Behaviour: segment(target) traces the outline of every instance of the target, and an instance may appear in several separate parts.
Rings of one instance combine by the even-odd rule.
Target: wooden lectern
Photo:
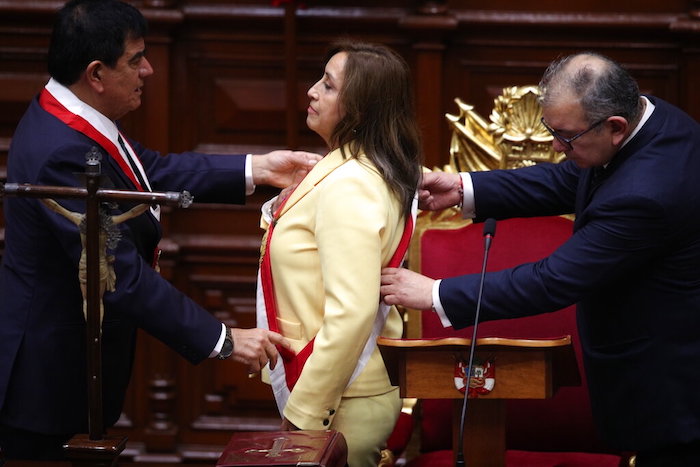
[[[581,384],[570,335],[553,339],[511,339],[492,337],[477,339],[474,360],[493,362],[494,374],[494,384],[491,393],[470,397],[467,407],[463,441],[466,464],[470,466],[489,467],[501,467],[505,465],[505,453],[506,399],[543,399],[552,397],[560,386],[572,386]],[[385,362],[392,384],[400,387],[400,397],[426,399],[454,399],[454,408],[452,416],[455,456],[460,432],[459,427],[464,395],[456,386],[455,367],[459,362],[468,362],[471,339],[461,338],[415,339],[392,339],[380,337],[377,342]]]

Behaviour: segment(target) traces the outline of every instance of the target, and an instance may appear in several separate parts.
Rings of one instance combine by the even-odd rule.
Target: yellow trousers
[[[342,398],[333,422],[329,428],[341,432],[345,437],[348,447],[348,467],[376,467],[380,459],[381,451],[385,446],[386,441],[393,430],[401,409],[401,401],[397,387],[387,393],[375,396]]]

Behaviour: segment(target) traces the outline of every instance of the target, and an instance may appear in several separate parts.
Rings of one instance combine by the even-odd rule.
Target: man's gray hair
[[[572,98],[578,99],[589,125],[612,116],[622,116],[629,122],[636,122],[639,116],[640,108],[639,100],[640,94],[637,82],[620,64],[602,55],[592,52],[583,52],[558,59],[549,65],[540,82],[541,93],[540,102],[543,107],[551,106],[564,98]]]

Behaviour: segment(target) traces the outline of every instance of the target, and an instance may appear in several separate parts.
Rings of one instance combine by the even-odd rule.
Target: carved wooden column
[[[688,16],[681,16],[669,26],[672,31],[677,33],[681,42],[681,56],[679,60],[681,78],[679,85],[680,90],[679,101],[680,106],[694,118],[700,122],[700,90],[695,84],[694,76],[700,76],[700,0],[693,0],[689,2]]]
[[[154,74],[146,78],[141,108],[126,117],[122,123],[129,136],[137,140],[146,147],[165,153],[170,151],[171,93],[172,89],[171,76],[172,67],[170,59],[172,55],[173,41],[173,30],[183,22],[184,16],[182,11],[175,7],[176,2],[172,0],[145,0],[141,11],[148,21],[149,31],[146,41],[147,57],[154,70]]]
[[[297,35],[296,2],[292,1],[285,4],[284,36],[285,46],[285,71],[286,93],[286,102],[287,106],[286,115],[287,147],[293,149],[298,149],[299,143],[299,115],[298,90]]]
[[[132,384],[139,389],[133,392],[133,397],[142,399],[133,402],[134,429],[135,433],[141,433],[144,450],[140,455],[153,461],[160,461],[167,458],[158,457],[176,452],[181,428],[177,414],[177,403],[180,396],[177,390],[178,366],[179,356],[164,344],[143,332],[138,341],[137,356]],[[161,277],[173,283],[179,259],[178,245],[166,237],[158,244],[162,252],[159,262]],[[171,209],[164,206],[162,214],[162,223],[164,235],[168,235],[170,229],[168,223]]]
[[[177,444],[178,427],[174,419],[175,407],[177,396],[175,381],[171,376],[154,375],[149,382],[149,390],[148,394],[150,409],[150,418],[144,432],[144,441],[150,453],[159,452],[175,452]]]
[[[423,1],[417,8],[415,14],[400,19],[400,26],[408,31],[414,40],[413,47],[415,54],[415,68],[414,84],[416,89],[421,91],[416,93],[417,99],[416,103],[418,118],[422,129],[424,145],[425,165],[431,167],[448,163],[448,148],[441,145],[442,131],[445,127],[443,111],[443,84],[444,80],[443,69],[444,53],[445,49],[444,40],[447,35],[457,27],[457,19],[448,12],[447,1]]]

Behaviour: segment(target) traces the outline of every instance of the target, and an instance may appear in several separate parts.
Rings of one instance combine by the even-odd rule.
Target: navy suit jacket
[[[87,409],[85,343],[85,323],[78,277],[78,263],[82,247],[76,225],[48,209],[38,199],[10,197],[4,200],[6,246],[0,273],[0,422],[6,425],[37,432],[63,434],[87,432]],[[154,251],[161,237],[160,223],[148,212],[119,226],[122,236],[115,250],[116,291],[105,293],[102,344],[104,422],[109,426],[118,419],[131,372],[137,328],[142,328],[194,363],[207,358],[220,338],[221,323],[165,280],[151,267]],[[96,143],[86,136],[72,129],[42,109],[35,98],[18,125],[11,144],[8,163],[8,182],[66,186],[82,186],[75,174],[85,172],[85,155]],[[245,198],[245,157],[187,153],[162,156],[131,141],[146,171],[154,191],[190,191],[198,202],[244,203]],[[102,150],[101,170],[115,189],[136,189],[106,151]],[[57,200],[70,211],[85,212],[84,200]],[[111,214],[127,211],[132,205],[120,205]]]
[[[621,149],[606,170],[605,180],[595,189],[591,188],[592,169],[580,170],[570,161],[512,170],[472,173],[477,214],[481,219],[554,215],[575,212],[574,232],[570,239],[547,259],[486,275],[481,318],[488,320],[516,317],[554,311],[577,302],[577,318],[594,415],[602,437],[615,447],[627,450],[647,449],[700,439],[700,182],[700,125],[683,112],[658,98],[649,98],[657,106],[638,134]],[[477,274],[442,280],[439,298],[455,328],[472,325],[479,283]],[[497,234],[492,248],[498,248]]]

